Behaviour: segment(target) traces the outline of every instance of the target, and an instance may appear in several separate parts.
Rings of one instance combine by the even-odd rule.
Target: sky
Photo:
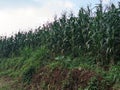
[[[0,0],[0,36],[8,36],[18,32],[19,31],[26,31],[37,28],[48,21],[53,21],[54,16],[57,15],[59,17],[61,14],[62,13],[66,11],[68,12],[72,12],[71,11],[76,14],[78,11],[80,7],[86,7],[87,5],[94,6],[99,3],[99,0]],[[117,2],[120,0],[102,0],[104,5],[106,5],[110,3],[111,2],[116,4],[117,6]]]

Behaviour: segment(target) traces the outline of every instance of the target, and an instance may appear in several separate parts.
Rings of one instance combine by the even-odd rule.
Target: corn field
[[[97,10],[92,10],[91,8],[87,7],[87,9],[81,8],[79,11],[77,16],[76,16],[72,13],[68,15],[67,14],[67,13],[62,14],[60,18],[55,17],[53,22],[45,24],[34,31],[24,32],[19,32],[16,34],[10,37],[5,37],[1,36],[0,39],[0,58],[16,56],[20,56],[20,50],[22,50],[27,47],[28,48],[30,48],[34,50],[38,47],[44,46],[49,49],[48,50],[52,57],[53,53],[55,55],[70,55],[73,57],[78,57],[81,55],[87,55],[95,57],[95,63],[99,63],[106,64],[112,63],[114,64],[120,61],[120,4],[119,2],[117,7],[113,4],[112,4],[104,9],[103,8],[102,4],[97,5],[95,8]]]

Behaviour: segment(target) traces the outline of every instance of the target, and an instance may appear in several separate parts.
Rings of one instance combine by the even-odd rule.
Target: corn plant
[[[73,12],[68,15],[65,13],[59,18],[55,18],[53,22],[45,24],[34,31],[31,30],[27,32],[19,32],[16,34],[12,36],[7,38],[2,36],[0,39],[0,56],[1,58],[6,57],[16,56],[20,55],[20,51],[27,47],[27,48],[31,48],[34,50],[38,48],[39,47],[44,46],[48,48],[49,49],[49,53],[51,53],[51,58],[53,54],[55,55],[53,56],[62,54],[63,55],[70,55],[74,57],[78,57],[82,55],[90,55],[96,58],[95,61],[97,63],[101,63],[102,65],[111,63],[112,64],[119,62],[120,58],[120,9],[120,3],[119,3],[117,8],[114,4],[112,4],[104,10],[102,5],[100,2],[100,4],[96,6],[96,10],[92,11],[88,6],[87,9],[81,8],[78,13],[78,16],[74,16]]]

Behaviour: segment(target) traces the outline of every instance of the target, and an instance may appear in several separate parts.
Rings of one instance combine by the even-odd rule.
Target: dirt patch
[[[22,85],[19,81],[18,83],[17,77],[16,80],[15,80],[8,76],[3,76],[5,77],[0,77],[0,90],[24,90]]]
[[[83,89],[87,87],[91,78],[96,77],[97,81],[99,82],[96,82],[100,85],[99,83],[102,83],[100,82],[104,79],[103,78],[97,75],[95,74],[97,73],[88,70],[80,69],[72,69],[74,70],[64,69],[58,68],[51,70],[48,68],[43,68],[38,71],[40,72],[36,74],[33,76],[32,83],[25,89],[30,90],[78,90],[78,88],[82,88]],[[100,90],[99,88],[98,90]]]
[[[8,77],[0,77],[0,88],[10,85],[14,83],[12,79]]]

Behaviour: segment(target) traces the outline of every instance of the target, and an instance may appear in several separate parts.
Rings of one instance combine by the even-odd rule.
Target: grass
[[[119,75],[120,70],[120,66],[116,65],[112,66],[111,65],[108,71],[104,71],[103,67],[100,67],[95,64],[94,63],[94,58],[92,57],[87,56],[83,56],[75,58],[73,58],[70,56],[57,56],[52,60],[45,60],[49,62],[44,62],[45,59],[41,58],[41,52],[37,53],[39,52],[37,51],[32,52],[35,53],[28,57],[30,58],[25,58],[24,56],[20,57],[10,58],[1,60],[1,64],[0,62],[1,68],[0,66],[1,73],[0,71],[0,76],[8,76],[16,79],[20,79],[23,83],[30,84],[34,74],[38,72],[38,70],[42,67],[46,67],[50,69],[51,71],[57,68],[73,70],[76,69],[83,70],[81,69],[88,70],[95,72],[98,76],[99,75],[105,79],[105,83],[111,84],[112,82],[113,84],[113,88],[117,89],[118,90],[120,83],[120,73]],[[11,84],[10,83],[6,83],[7,84],[3,84],[5,85],[1,87],[1,90],[4,90],[10,88]],[[95,79],[92,79],[91,83],[89,84],[88,88],[93,88],[93,84],[95,83]],[[1,80],[0,82],[4,83],[5,82]],[[94,86],[96,87],[96,83]],[[39,57],[40,55],[40,59]]]

